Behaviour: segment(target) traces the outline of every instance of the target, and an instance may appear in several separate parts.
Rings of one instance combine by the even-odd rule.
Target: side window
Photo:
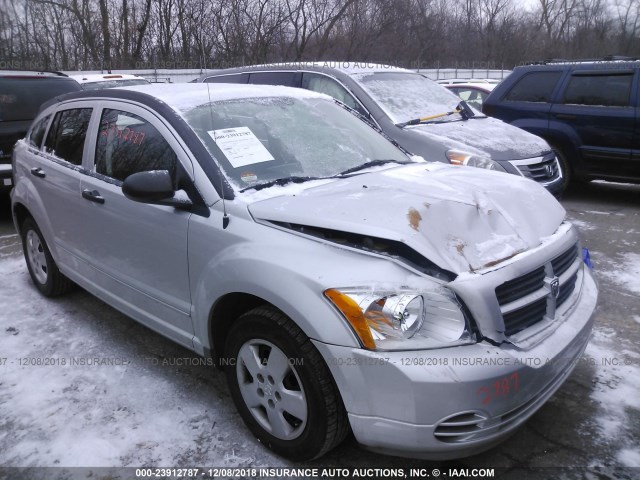
[[[336,81],[331,78],[324,75],[320,75],[311,73],[304,73],[302,80],[302,88],[329,95],[365,116],[369,115],[351,94],[341,85]]]
[[[204,80],[204,83],[229,83],[246,84],[248,81],[249,75],[245,73],[241,74],[236,74],[215,76],[209,77]]]
[[[297,86],[295,80],[296,75],[295,72],[259,72],[250,74],[249,83],[253,84],[270,85],[277,85],[295,87]]]
[[[70,163],[76,165],[81,165],[84,145],[87,131],[92,111],[91,107],[90,108],[74,109],[59,111],[55,116],[47,137],[45,144],[45,150]]]
[[[175,179],[177,160],[176,154],[157,129],[145,120],[138,116],[127,112],[105,108],[101,118],[96,148],[95,163],[95,172],[122,181],[131,174],[143,171],[160,170],[168,170]]]
[[[484,92],[471,88],[461,87],[459,88],[449,88],[454,92],[463,100],[472,106],[478,109],[481,109],[484,100],[488,94]]]
[[[511,89],[504,98],[508,101],[541,102],[539,103],[549,102],[552,93],[556,85],[562,74],[562,71],[546,71],[542,72],[535,72],[524,75]]]
[[[630,94],[633,75],[629,74],[588,75],[574,74],[571,79],[565,93],[564,104],[571,104],[590,105],[599,106],[630,106]]]
[[[30,145],[36,148],[40,148],[43,140],[47,125],[51,117],[49,115],[37,121],[31,129],[28,140]]]

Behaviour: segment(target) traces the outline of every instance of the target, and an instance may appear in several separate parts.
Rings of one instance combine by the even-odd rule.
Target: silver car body
[[[312,341],[329,366],[345,406],[354,435],[362,445],[381,452],[433,459],[466,456],[490,447],[513,432],[552,395],[572,371],[590,336],[598,291],[591,271],[582,264],[576,229],[564,220],[565,211],[541,186],[512,175],[426,163],[380,166],[356,175],[238,192],[223,201],[224,188],[211,181],[193,143],[187,143],[168,117],[210,100],[283,96],[320,99],[323,95],[282,87],[196,85],[133,87],[119,99],[117,91],[76,94],[46,108],[38,119],[67,108],[93,108],[81,166],[69,166],[25,140],[18,143],[14,155],[15,188],[12,193],[12,208],[17,228],[25,214],[34,217],[62,273],[115,308],[201,355],[222,355],[215,337],[218,307],[234,294],[275,306],[297,324]],[[455,294],[473,325],[473,342],[441,348],[387,351],[366,349],[338,309],[322,294],[329,289],[358,286],[370,289],[427,291],[443,288]],[[100,111],[105,107],[128,111],[150,121],[169,143],[204,202],[203,214],[174,207],[133,202],[125,197],[119,185],[92,174]],[[450,277],[426,274],[412,259],[313,234],[314,231],[347,232],[357,238],[383,239],[396,246],[406,246],[431,265],[434,272],[448,272]],[[534,308],[542,309],[536,322],[512,334],[504,318],[518,318]],[[533,272],[542,272],[533,288],[519,295],[519,285]],[[99,191],[104,203],[83,201],[82,191]],[[145,95],[169,106],[161,112],[140,99]],[[508,282],[514,292],[499,300],[496,289]],[[38,168],[47,173],[45,179],[33,175]]]

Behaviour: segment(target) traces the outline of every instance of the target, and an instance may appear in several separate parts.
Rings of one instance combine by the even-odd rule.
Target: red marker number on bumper
[[[519,379],[518,372],[515,372],[496,381],[491,384],[491,386],[483,386],[477,389],[477,393],[482,399],[481,401],[483,405],[487,405],[494,399],[502,397],[506,397],[511,393],[517,392],[519,387]]]

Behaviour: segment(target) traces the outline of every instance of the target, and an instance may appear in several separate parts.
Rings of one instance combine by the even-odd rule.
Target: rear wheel
[[[32,218],[27,218],[23,223],[21,229],[21,234],[24,253],[27,265],[32,281],[42,294],[51,297],[61,295],[67,292],[72,288],[73,284],[69,279],[60,272],[40,231],[35,222]]]
[[[279,455],[296,460],[306,460],[319,457],[339,444],[348,433],[348,421],[339,394],[324,360],[307,337],[288,317],[271,308],[259,307],[241,316],[230,330],[226,345],[226,355],[231,364],[226,372],[230,390],[237,408],[244,421],[257,439]]]

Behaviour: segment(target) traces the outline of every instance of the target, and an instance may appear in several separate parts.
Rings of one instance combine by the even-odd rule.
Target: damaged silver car
[[[297,460],[317,458],[338,445],[350,431],[364,447],[387,454],[434,459],[462,457],[486,450],[506,438],[548,400],[570,374],[588,342],[598,292],[592,273],[583,263],[577,232],[556,200],[541,186],[514,175],[428,163],[404,152],[329,97],[295,88],[191,84],[149,86],[76,93],[57,98],[40,113],[26,137],[15,147],[12,210],[33,282],[45,296],[60,295],[77,283],[118,310],[203,356],[211,356],[224,368],[237,410],[256,438],[278,454]]]

